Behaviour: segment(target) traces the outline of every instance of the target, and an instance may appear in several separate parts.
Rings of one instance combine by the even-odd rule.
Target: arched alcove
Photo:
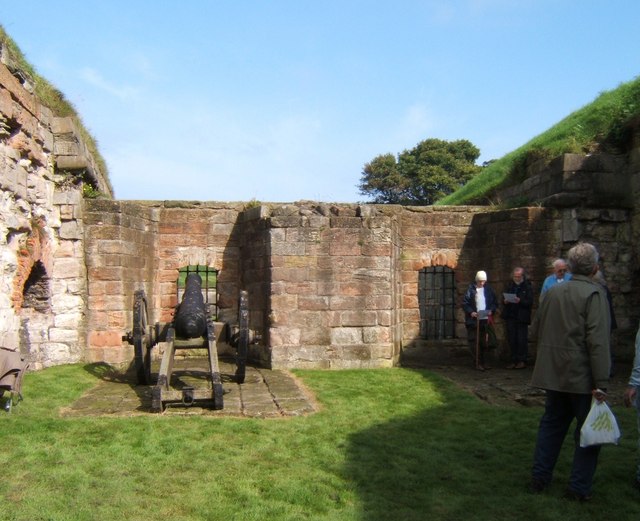
[[[33,265],[28,277],[24,285],[22,307],[23,309],[27,308],[44,313],[50,311],[50,284],[49,277],[44,266],[40,261],[36,261]]]

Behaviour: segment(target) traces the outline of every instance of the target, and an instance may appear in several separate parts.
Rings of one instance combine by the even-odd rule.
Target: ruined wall
[[[111,193],[108,181],[92,162],[83,156],[87,149],[67,118],[57,118],[37,100],[24,76],[14,76],[5,63],[6,55],[0,47],[0,188],[0,344],[12,348],[20,348],[35,369],[81,359],[85,346],[86,271],[84,262],[82,186],[86,173],[107,196]],[[77,164],[82,163],[82,173],[69,164],[62,168],[58,165],[73,155]]]

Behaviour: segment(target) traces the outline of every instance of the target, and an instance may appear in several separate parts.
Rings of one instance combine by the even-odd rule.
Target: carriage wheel
[[[143,290],[137,290],[134,295],[133,322],[133,340],[137,383],[141,385],[149,385],[151,382],[151,350],[154,344],[154,328],[149,323],[146,297]]]

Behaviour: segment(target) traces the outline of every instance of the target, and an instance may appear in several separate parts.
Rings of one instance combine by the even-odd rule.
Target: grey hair
[[[552,266],[555,269],[558,265],[562,264],[566,265],[568,263],[562,258],[558,258],[553,261]]]
[[[591,276],[598,264],[599,260],[599,255],[597,249],[592,244],[584,242],[580,242],[570,249],[568,253],[568,264],[573,274]]]

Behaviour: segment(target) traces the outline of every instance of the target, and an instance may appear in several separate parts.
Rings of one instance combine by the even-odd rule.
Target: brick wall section
[[[411,346],[419,337],[420,327],[420,318],[418,298],[418,280],[420,269],[436,266],[445,266],[455,270],[456,281],[459,286],[468,279],[470,267],[459,269],[459,258],[476,213],[487,208],[473,207],[398,207],[401,218],[401,260],[402,302],[400,308],[402,312],[402,344]]]
[[[222,289],[228,301],[227,312],[222,316],[226,321],[236,324],[238,316],[238,298],[240,290],[246,290],[248,294],[249,318],[250,327],[257,334],[258,339],[250,345],[249,355],[251,359],[266,367],[271,367],[271,351],[269,321],[269,314],[271,294],[271,231],[269,225],[269,208],[265,206],[255,206],[246,210],[239,215],[237,229],[234,235],[239,236],[239,248],[235,263],[238,267],[235,276],[239,282],[235,285],[230,283],[228,289]]]
[[[501,294],[514,266],[524,266],[538,291],[553,259],[564,254],[578,239],[591,240],[601,249],[605,269],[620,311],[618,317],[624,327],[630,327],[629,300],[636,284],[628,283],[632,277],[628,260],[632,254],[630,218],[626,210],[598,209],[563,209],[536,207],[490,211],[482,207],[411,207],[309,203],[263,205],[245,210],[242,205],[218,203],[149,203],[87,202],[85,216],[89,289],[90,357],[111,361],[131,359],[130,347],[122,343],[121,336],[131,326],[133,291],[144,287],[150,303],[150,322],[170,323],[177,300],[175,284],[179,267],[191,264],[205,264],[219,270],[218,302],[221,321],[236,322],[239,290],[249,291],[250,327],[258,333],[258,340],[251,348],[251,358],[264,366],[280,368],[388,367],[418,352],[422,359],[441,359],[464,348],[466,336],[460,304],[464,291],[479,268],[488,272],[491,285]],[[457,340],[430,344],[419,338],[418,274],[421,268],[444,265],[454,269],[457,287]]]
[[[177,292],[176,283],[179,268],[189,265],[205,265],[218,270],[218,303],[220,316],[227,318],[237,306],[237,299],[240,269],[239,262],[239,240],[237,230],[238,215],[245,205],[239,204],[174,202],[176,203],[165,203],[161,213],[158,233],[159,287],[161,313],[159,321],[170,322],[177,302]]]
[[[399,354],[394,338],[393,289],[392,241],[391,218],[372,206],[309,204],[302,207],[288,206],[273,209],[270,219],[271,256],[270,347],[273,367],[311,367],[334,368],[361,367],[387,367],[393,365]]]
[[[160,209],[152,204],[103,200],[86,201],[84,217],[85,233],[85,255],[87,270],[87,315],[90,326],[87,337],[87,347],[85,358],[91,361],[105,361],[111,363],[120,363],[132,360],[132,347],[122,341],[123,334],[132,329],[134,292],[142,288],[147,296],[149,319],[152,325],[158,318],[160,298],[157,289],[160,275],[158,257],[158,233]]]

